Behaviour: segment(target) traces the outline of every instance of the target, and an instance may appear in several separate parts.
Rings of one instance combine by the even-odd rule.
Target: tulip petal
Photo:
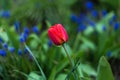
[[[64,28],[61,24],[55,24],[53,27],[52,25],[48,31],[48,35],[53,43],[56,45],[60,45],[67,41],[68,40],[68,36],[66,30]]]
[[[61,35],[63,40],[65,43],[68,39],[68,36],[66,31],[62,25],[60,24],[57,25],[57,29],[60,33],[60,37]]]
[[[62,44],[62,40],[60,38],[59,40],[59,35],[58,34],[55,30],[54,27],[52,30],[52,27],[49,31],[48,29],[48,34],[53,43],[56,43],[54,44],[58,45]]]

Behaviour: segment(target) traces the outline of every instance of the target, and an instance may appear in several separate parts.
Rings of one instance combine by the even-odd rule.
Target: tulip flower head
[[[68,35],[66,31],[62,25],[60,24],[56,24],[52,26],[48,29],[48,35],[52,42],[56,45],[61,45],[66,42],[68,41]]]

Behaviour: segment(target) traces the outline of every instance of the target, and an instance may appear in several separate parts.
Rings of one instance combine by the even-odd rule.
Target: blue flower
[[[97,10],[93,10],[91,13],[93,17],[97,17],[98,15],[98,11]]]
[[[52,41],[50,39],[48,42],[48,46],[51,47],[52,45]]]
[[[71,17],[70,17],[73,22],[77,22],[78,18],[75,14],[71,14]]]
[[[20,22],[18,21],[17,20],[14,24],[15,31],[18,32],[19,32],[20,26]]]
[[[6,50],[8,48],[8,44],[7,43],[3,43],[3,46]]]
[[[87,1],[85,4],[86,8],[89,10],[93,9],[94,5],[91,1]]]
[[[9,47],[9,51],[12,53],[16,52],[15,51],[15,48],[13,47]]]
[[[28,33],[30,32],[28,27],[25,27],[24,29],[24,33],[26,34],[30,34]]]
[[[107,14],[107,12],[104,8],[102,11],[102,16],[106,16]]]
[[[117,18],[118,17],[114,14],[110,20],[109,22],[110,26],[113,25],[114,21],[115,22]]]
[[[78,24],[81,24],[85,22],[86,20],[86,14],[84,13],[80,13],[79,17],[77,21]]]
[[[0,43],[4,42],[3,41],[3,40],[0,36]]]
[[[118,17],[114,14],[112,18],[112,20],[116,20],[117,18]]]
[[[97,24],[93,21],[90,21],[88,22],[90,26],[91,25],[93,27],[97,26],[95,25]]]
[[[106,31],[106,26],[104,24],[102,27],[103,32],[104,31]]]
[[[24,39],[23,35],[20,35],[19,39],[21,43],[24,43],[25,41],[25,37]]]
[[[9,18],[10,16],[10,11],[9,10],[7,11],[2,11],[1,16],[4,18]]]
[[[23,32],[23,37],[25,40],[26,41],[29,35],[30,34],[24,33]]]
[[[110,19],[109,24],[110,26],[113,25],[114,21],[113,19]]]
[[[106,55],[107,57],[111,57],[112,56],[112,52],[110,51],[108,51]]]
[[[22,50],[20,49],[18,49],[18,55],[22,55]]]
[[[27,55],[28,51],[25,47],[24,52],[25,55],[26,53]]]
[[[114,29],[115,31],[118,30],[119,26],[119,23],[117,21],[114,25]]]
[[[86,28],[87,27],[83,24],[82,24],[80,25],[79,25],[77,30],[79,31],[77,32],[81,32],[85,30]]]
[[[95,27],[96,27],[96,23],[89,18],[86,18],[86,24],[87,22],[90,26]]]
[[[39,34],[39,30],[37,26],[33,26],[32,30],[33,30],[34,33]]]
[[[25,33],[21,33],[19,39],[21,43],[25,42],[27,39],[29,35],[30,34]]]
[[[6,51],[1,49],[0,49],[0,55],[4,57],[6,56]]]

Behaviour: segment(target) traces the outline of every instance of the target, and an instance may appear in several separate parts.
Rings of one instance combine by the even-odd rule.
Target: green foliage
[[[79,67],[79,69],[81,69],[82,70],[83,74],[82,74],[80,75],[86,76],[86,74],[84,74],[85,73],[87,73],[87,78],[90,74],[91,75],[96,76],[97,72],[96,73],[95,69],[91,68],[93,67],[88,64],[85,64],[81,63]]]
[[[101,57],[99,63],[98,70],[97,79],[95,80],[105,80],[103,79],[108,80],[114,80],[113,74],[109,64],[106,59],[105,57]]]
[[[70,8],[70,6],[76,1],[74,0],[65,0],[67,1],[61,0],[32,0],[26,1],[28,0],[23,0],[22,2],[21,0],[21,4],[19,1],[15,2],[12,3],[17,5],[14,5],[15,8],[13,9],[12,18],[11,20],[15,20],[15,19],[19,20],[23,23],[25,23],[22,25],[28,24],[29,26],[29,22],[33,22],[31,24],[33,25],[39,23],[45,23],[46,19],[47,20],[52,23],[62,23],[67,24],[65,23],[69,21],[70,11],[71,13]],[[27,21],[26,23],[24,22]],[[22,7],[19,7],[20,6]],[[45,24],[44,25],[45,27]]]
[[[72,10],[71,9],[73,5],[78,4],[76,0],[11,0],[7,2],[5,1],[7,0],[0,0],[0,7],[4,5],[6,7],[3,9],[10,9],[11,13],[11,17],[9,18],[2,18],[0,15],[0,36],[3,40],[3,42],[0,42],[0,49],[6,50],[7,54],[5,57],[0,56],[0,79],[5,80],[43,80],[43,77],[39,71],[39,70],[29,52],[25,53],[24,54],[25,45],[19,41],[20,34],[23,33],[24,26],[28,26],[29,30],[30,28],[30,33],[25,43],[33,53],[33,54],[37,60],[44,72],[47,78],[47,80],[65,80],[68,75],[70,80],[73,80],[74,76],[73,75],[73,69],[78,70],[80,80],[91,80],[95,79],[100,80],[114,80],[113,74],[111,70],[110,65],[108,62],[111,57],[117,59],[115,58],[120,59],[120,40],[119,36],[120,32],[120,29],[114,30],[114,26],[109,24],[109,21],[114,17],[115,13],[112,9],[116,10],[118,5],[116,0],[111,2],[112,1],[106,0],[100,0],[101,3],[109,4],[112,8],[106,16],[97,18],[96,23],[95,22],[96,27],[93,27],[87,24],[86,30],[82,32],[76,32],[77,28],[77,24],[70,21],[70,14],[72,14]],[[75,65],[71,70],[70,64],[64,50],[61,46],[56,47],[53,43],[50,47],[48,43],[49,41],[47,30],[51,25],[57,23],[62,23],[66,29],[69,35],[69,39],[66,46],[71,58],[75,61]],[[15,32],[14,25],[15,20],[16,21],[20,21],[20,33]],[[9,49],[6,49],[2,46],[5,41],[8,45],[8,47],[12,47],[11,46],[15,47],[15,52],[13,53],[10,52]],[[38,26],[39,30],[40,30],[40,34],[37,34],[33,33],[32,29],[34,25]],[[109,58],[107,55],[108,50],[109,51],[113,52],[112,53]],[[20,56],[18,53],[18,49],[22,49],[22,53]],[[81,5],[75,5],[77,6],[76,11],[79,13],[78,7],[82,6],[83,4]],[[103,31],[103,25],[106,25],[106,31]],[[88,11],[89,15],[86,16],[91,17],[90,15],[90,11]],[[96,70],[98,65],[98,71]],[[106,57],[101,57],[101,56],[105,56]]]
[[[66,76],[66,74],[60,74],[57,78],[56,80],[62,80],[60,79],[65,80]]]
[[[103,33],[102,27],[100,27],[106,24],[108,28],[109,26],[108,27],[109,20],[115,15],[113,14],[115,13],[111,12],[108,14],[99,21],[96,25],[95,29],[90,26],[88,26],[88,27],[84,32],[85,35],[87,36],[91,35],[94,31],[95,30],[99,33]]]
[[[113,9],[117,11],[117,9],[120,3],[119,4],[119,0],[115,0],[114,2],[111,0],[99,0],[101,3],[102,4],[107,8],[111,7]]]
[[[28,77],[28,80],[34,80],[32,79],[37,80],[44,80],[43,77],[33,72],[32,72],[28,75],[31,77]]]

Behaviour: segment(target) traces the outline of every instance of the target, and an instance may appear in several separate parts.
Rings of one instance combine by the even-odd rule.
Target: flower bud
[[[66,31],[62,25],[60,24],[56,24],[52,26],[48,29],[48,35],[52,42],[56,45],[61,45],[66,42],[67,42],[68,38],[68,35]]]

